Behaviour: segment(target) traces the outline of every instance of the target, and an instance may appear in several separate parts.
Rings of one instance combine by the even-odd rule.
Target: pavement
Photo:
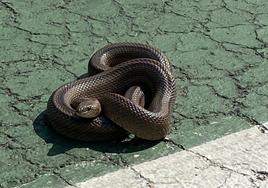
[[[205,170],[218,172],[218,184],[237,178],[246,183],[245,187],[268,187],[264,180],[267,176],[267,165],[262,169],[257,160],[245,162],[255,171],[246,171],[244,176],[226,170],[220,171],[218,165],[208,165],[211,160],[229,165],[230,170],[236,167],[231,158],[220,158],[230,153],[236,154],[245,147],[237,144],[233,137],[224,137],[242,131],[242,141],[256,149],[251,153],[258,159],[263,159],[265,164],[262,147],[266,149],[265,143],[268,115],[268,58],[268,2],[264,0],[156,0],[152,2],[139,0],[132,1],[124,0],[73,1],[69,0],[38,0],[30,1],[0,0],[0,187],[57,187],[76,186],[97,178],[109,177],[109,173],[117,173],[133,167],[132,173],[144,173],[145,180],[138,178],[142,185],[150,185],[150,181],[158,187],[165,187],[160,182],[175,183],[185,185],[193,185]],[[46,122],[45,114],[47,99],[57,87],[74,80],[87,71],[87,63],[92,53],[106,44],[123,41],[147,43],[161,49],[169,58],[173,65],[178,91],[176,105],[173,117],[174,121],[171,132],[165,140],[160,142],[145,142],[135,139],[124,142],[94,143],[83,143],[65,138],[54,132]],[[197,170],[197,178],[189,179],[179,174],[183,180],[174,182],[171,175],[158,180],[153,177],[150,169],[145,164],[154,164],[154,160],[162,160],[173,155],[182,160],[190,159],[203,170]],[[211,142],[215,148],[228,145],[233,149],[219,149],[223,154],[206,156],[206,148],[211,149]],[[207,161],[191,152],[192,148],[199,153],[203,151]],[[187,172],[191,175],[195,169],[193,165]],[[219,187],[233,187],[231,183]],[[222,143],[215,139],[228,139]],[[255,147],[250,138],[260,147]]]
[[[263,134],[256,127],[235,133],[195,147],[151,161],[136,165],[131,166],[102,176],[93,178],[81,183],[71,186],[67,188],[73,188],[77,187],[82,188],[92,187],[97,188],[108,187],[127,188],[125,187],[164,188],[192,187],[195,188],[220,187],[268,187],[268,173],[267,169],[268,163],[268,142],[267,135]]]

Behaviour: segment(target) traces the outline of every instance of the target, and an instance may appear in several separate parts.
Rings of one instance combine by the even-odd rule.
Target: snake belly
[[[94,75],[71,82],[62,86],[55,90],[49,99],[47,106],[47,116],[50,123],[57,132],[67,137],[83,141],[104,141],[124,138],[130,133],[140,138],[148,140],[158,140],[164,138],[170,130],[171,118],[176,96],[176,91],[175,80],[172,75],[171,70],[171,66],[166,56],[157,49],[147,45],[136,43],[115,43],[104,47],[94,53],[89,62],[89,72]],[[101,104],[102,112],[98,117],[89,119],[77,117],[73,105],[83,98],[89,97],[94,97],[98,99]],[[141,99],[140,92],[129,92],[131,87],[133,91],[139,87],[144,96],[143,106],[134,101]],[[128,97],[124,96],[127,92]]]

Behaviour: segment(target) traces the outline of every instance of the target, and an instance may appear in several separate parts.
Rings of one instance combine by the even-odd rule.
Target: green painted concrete
[[[32,0],[26,1],[6,0],[0,2],[0,188],[11,187],[27,184],[23,187],[59,187],[78,182],[131,164],[154,159],[181,150],[182,146],[188,148],[233,132],[241,130],[268,120],[268,36],[268,2],[264,0],[251,1],[247,0],[158,0],[154,1],[138,0],[94,0],[90,1],[54,0]],[[87,63],[91,54],[105,44],[120,41],[131,41],[148,43],[163,50],[172,62],[177,83],[178,93],[174,118],[174,125],[168,140],[157,143],[142,142],[137,140],[121,143],[90,144],[73,141],[62,137],[54,132],[47,124],[44,117],[44,112],[48,98],[53,90],[65,83],[72,81],[87,71]]]

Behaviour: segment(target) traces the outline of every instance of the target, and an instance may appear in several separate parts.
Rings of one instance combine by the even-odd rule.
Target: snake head
[[[96,117],[100,114],[101,110],[101,105],[97,98],[88,98],[79,103],[76,109],[76,115],[83,118],[92,118]]]

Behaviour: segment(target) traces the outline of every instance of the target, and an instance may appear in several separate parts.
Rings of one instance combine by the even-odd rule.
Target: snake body
[[[71,138],[86,141],[101,141],[122,138],[131,133],[142,139],[151,140],[158,140],[163,138],[169,133],[172,112],[175,101],[176,93],[175,81],[172,75],[170,63],[164,54],[157,49],[147,45],[136,43],[116,43],[104,47],[94,53],[89,62],[89,72],[95,75],[80,79],[64,85],[55,90],[48,101],[47,110],[48,119],[53,128],[59,133]],[[84,118],[78,117],[75,108],[82,100],[89,98],[96,98],[101,105],[101,112],[96,118]]]

